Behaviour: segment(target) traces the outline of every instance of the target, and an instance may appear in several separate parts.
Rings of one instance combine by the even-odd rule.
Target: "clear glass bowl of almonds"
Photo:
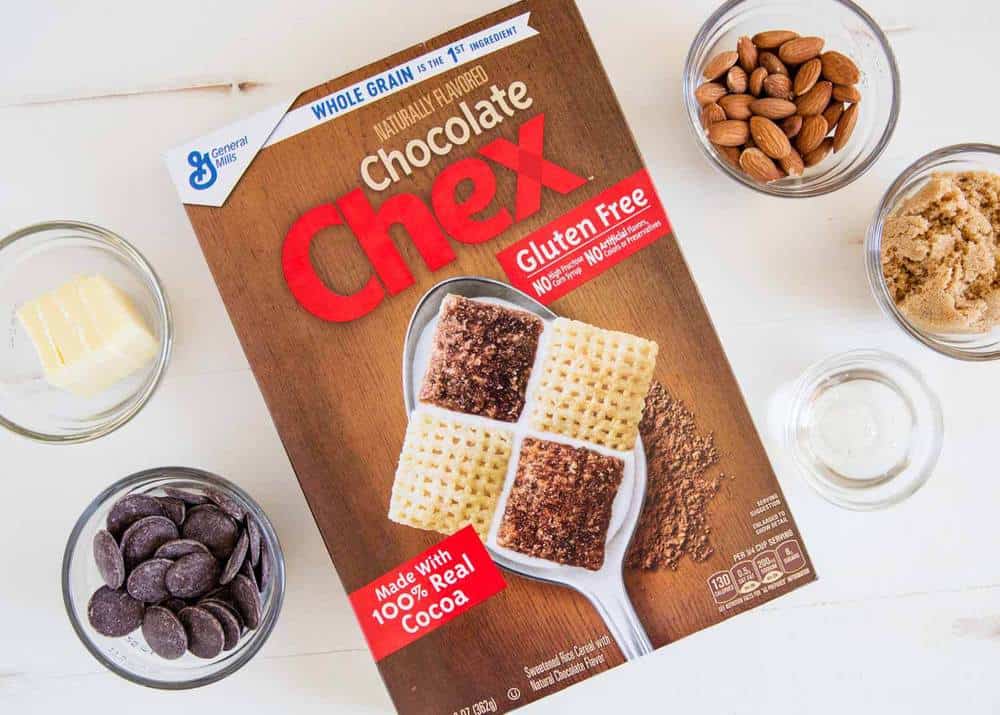
[[[144,686],[170,690],[188,689],[213,683],[235,672],[250,660],[266,642],[276,624],[283,601],[285,585],[284,558],[275,530],[263,510],[243,490],[221,477],[200,470],[170,466],[136,473],[109,486],[89,504],[71,531],[62,565],[62,595],[70,622],[83,644],[100,663],[121,677]]]
[[[900,106],[899,70],[887,38],[872,18],[850,0],[820,0],[804,3],[757,0],[730,0],[715,11],[699,30],[686,59],[683,92],[690,123],[705,155],[729,177],[764,194],[786,197],[809,197],[836,191],[862,175],[880,156],[894,131]]]

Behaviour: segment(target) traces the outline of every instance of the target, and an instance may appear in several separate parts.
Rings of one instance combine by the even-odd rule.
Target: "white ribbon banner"
[[[538,34],[528,23],[530,12],[518,16],[456,41],[321,98],[309,104],[287,113],[276,127],[264,146],[269,146],[308,130],[369,104],[376,102],[403,89],[479,59],[496,51]]]

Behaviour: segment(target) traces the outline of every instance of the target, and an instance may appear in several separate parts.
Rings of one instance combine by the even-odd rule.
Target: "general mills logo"
[[[187,160],[188,164],[195,169],[189,176],[189,182],[191,187],[196,190],[202,190],[207,189],[213,185],[217,178],[217,171],[208,153],[205,153],[194,150],[189,153]]]

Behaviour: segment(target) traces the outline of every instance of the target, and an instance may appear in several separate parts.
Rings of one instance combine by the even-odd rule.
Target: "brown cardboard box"
[[[401,380],[404,340],[413,311],[426,291],[452,276],[479,276],[515,285],[564,317],[653,341],[659,346],[652,377],[694,415],[700,436],[711,434],[720,456],[700,477],[715,486],[706,497],[707,541],[669,567],[624,569],[628,598],[653,646],[659,647],[794,589],[816,578],[719,343],[578,12],[569,0],[523,1],[301,94],[263,149],[239,137],[180,149],[191,165],[190,188],[207,181],[229,182],[218,207],[188,203],[187,211],[330,554],[348,593],[361,590],[443,540],[443,535],[390,522],[387,512],[408,419]],[[504,589],[381,659],[378,665],[400,712],[436,713],[506,711],[624,662],[616,633],[582,594],[563,586],[503,572]],[[651,518],[676,519],[679,512],[663,507]],[[370,642],[374,627],[360,611]],[[663,529],[683,532],[685,524],[664,524]],[[641,220],[627,213],[648,208]]]

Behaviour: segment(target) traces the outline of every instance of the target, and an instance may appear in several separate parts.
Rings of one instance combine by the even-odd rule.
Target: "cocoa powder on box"
[[[709,504],[720,490],[724,474],[708,475],[709,470],[719,462],[719,454],[712,435],[699,433],[694,416],[682,402],[672,396],[662,384],[654,381],[647,395],[640,431],[647,459],[647,493],[646,500],[627,559],[628,567],[652,570],[665,568],[676,569],[681,559],[686,555],[696,562],[706,561],[714,551],[710,538],[711,530]]]

